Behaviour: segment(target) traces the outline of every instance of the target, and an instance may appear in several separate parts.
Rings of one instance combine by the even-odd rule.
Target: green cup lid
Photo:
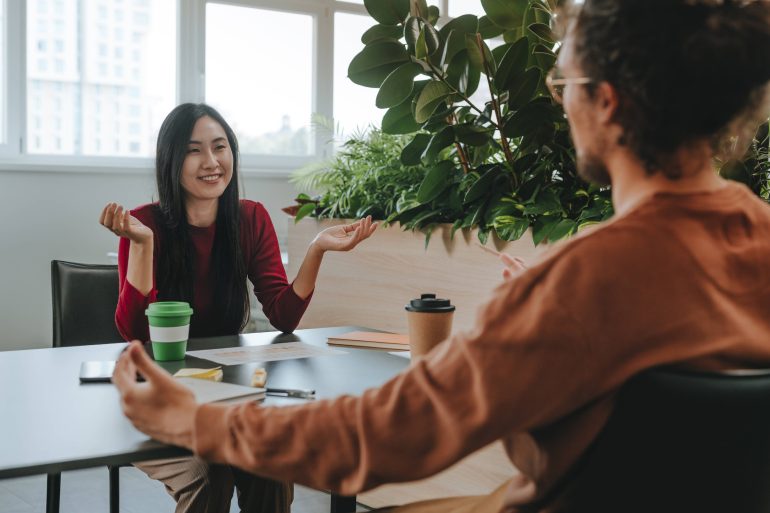
[[[148,316],[166,317],[189,316],[193,314],[193,310],[187,302],[167,301],[158,301],[150,304],[144,313]]]

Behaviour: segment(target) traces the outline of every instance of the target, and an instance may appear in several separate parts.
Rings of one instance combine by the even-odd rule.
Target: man
[[[499,438],[520,473],[490,496],[408,505],[404,511],[570,511],[554,489],[600,432],[611,412],[613,397],[623,383],[645,369],[668,364],[703,370],[767,366],[770,354],[770,208],[742,185],[723,181],[711,165],[719,143],[751,126],[751,115],[767,115],[770,72],[770,3],[763,1],[734,3],[711,0],[585,0],[583,7],[566,14],[569,26],[554,75],[548,79],[556,99],[563,99],[583,176],[597,183],[611,183],[616,216],[609,222],[560,246],[529,269],[515,271],[483,308],[472,332],[456,335],[390,382],[363,395],[287,408],[265,408],[254,405],[197,405],[192,395],[151,362],[137,343],[120,360],[113,378],[121,393],[125,413],[139,429],[162,441],[186,447],[208,460],[231,464],[271,478],[352,494],[389,482],[416,480],[433,474]],[[147,378],[147,384],[135,383],[136,369]]]

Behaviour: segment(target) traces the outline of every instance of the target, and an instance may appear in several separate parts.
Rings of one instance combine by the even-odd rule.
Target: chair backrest
[[[52,260],[51,265],[52,295],[53,305],[53,347],[119,342],[123,340],[116,328],[114,318],[118,297],[118,271],[116,265],[94,265]]]
[[[570,478],[565,498],[572,506],[568,510],[595,513],[674,513],[761,513],[770,512],[770,371],[721,374],[687,373],[671,370],[653,370],[636,377],[623,387],[608,424]]]

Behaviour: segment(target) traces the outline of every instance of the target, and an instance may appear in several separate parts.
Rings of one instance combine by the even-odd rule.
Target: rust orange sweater
[[[570,469],[604,425],[612,409],[612,399],[621,385],[638,372],[667,363],[703,369],[744,368],[770,364],[770,208],[743,186],[731,183],[717,192],[692,194],[657,194],[627,214],[558,247],[527,271],[500,286],[479,313],[475,329],[447,340],[425,358],[378,389],[369,390],[361,397],[346,397],[293,407],[203,405],[198,407],[194,437],[194,452],[206,458],[235,465],[263,475],[352,495],[384,483],[416,480],[434,474],[494,440],[501,439],[520,474],[513,477],[500,510],[509,512],[534,511],[526,506],[542,496]],[[538,511],[552,511],[548,504]]]

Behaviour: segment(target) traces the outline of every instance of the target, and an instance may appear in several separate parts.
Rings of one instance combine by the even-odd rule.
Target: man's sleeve
[[[197,411],[194,438],[194,452],[205,458],[228,463],[264,476],[352,495],[384,483],[410,481],[433,475],[505,434],[547,424],[585,401],[585,375],[592,371],[586,363],[585,335],[578,320],[559,300],[563,291],[557,290],[560,279],[550,279],[544,269],[535,269],[501,286],[481,310],[474,331],[457,335],[441,344],[428,355],[378,389],[371,389],[360,397],[345,397],[293,407],[261,407],[251,404],[233,406],[201,405]]]

